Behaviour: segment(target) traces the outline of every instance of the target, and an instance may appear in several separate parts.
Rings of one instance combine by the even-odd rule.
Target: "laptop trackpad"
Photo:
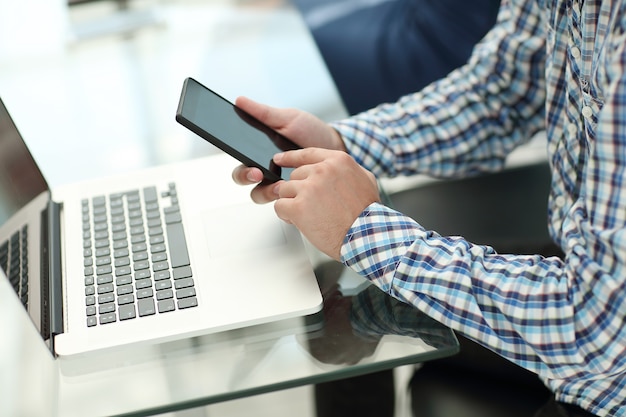
[[[259,205],[242,204],[218,208],[213,208],[203,215],[205,233],[209,254],[213,258],[223,258],[244,257],[273,248],[284,246],[286,241],[281,222],[276,215],[271,204]]]

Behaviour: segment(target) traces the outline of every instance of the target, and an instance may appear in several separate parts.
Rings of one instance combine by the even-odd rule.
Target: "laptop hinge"
[[[42,227],[42,242],[45,242],[45,247],[43,252],[42,273],[42,288],[46,288],[46,294],[42,294],[42,314],[48,315],[48,325],[44,337],[49,338],[51,348],[54,354],[54,336],[63,333],[63,302],[61,262],[61,241],[60,218],[60,205],[50,200],[47,208],[42,214],[42,220],[44,227]]]

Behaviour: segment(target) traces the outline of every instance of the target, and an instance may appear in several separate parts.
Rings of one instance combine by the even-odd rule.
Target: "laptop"
[[[322,298],[302,237],[298,230],[276,218],[272,205],[256,205],[249,199],[249,188],[235,185],[229,176],[238,162],[229,156],[221,154],[145,169],[129,174],[91,180],[50,188],[4,105],[0,99],[0,264],[16,294],[53,354],[62,357],[77,357],[142,344],[154,344],[312,314],[321,310]],[[72,151],[59,149],[59,164],[67,164]]]

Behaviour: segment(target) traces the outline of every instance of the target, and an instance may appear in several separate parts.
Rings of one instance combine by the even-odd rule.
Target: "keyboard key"
[[[188,278],[192,276],[192,271],[190,267],[186,265],[186,267],[173,268],[173,276],[175,280],[178,280],[182,278]]]
[[[130,208],[134,208],[139,206],[136,205],[140,203],[139,191],[133,191],[128,193],[127,192],[126,196],[128,203],[128,207]]]
[[[98,277],[97,280],[97,284],[100,285],[104,284],[111,283],[113,282],[113,278],[112,274],[106,274],[108,275],[103,275]]]
[[[168,261],[163,261],[155,263],[154,263],[152,268],[154,272],[156,272],[169,269],[169,265]]]
[[[125,222],[125,217],[126,216],[122,215],[111,216],[111,223],[114,224],[120,224]]]
[[[149,228],[149,230],[151,230],[156,227],[161,227],[161,224],[162,226],[160,215],[161,214],[157,211],[153,212],[148,212],[147,216],[148,220],[147,224]],[[162,228],[161,229],[161,233],[159,234],[162,234]],[[152,232],[148,234],[152,235]]]
[[[131,238],[131,245],[134,245],[143,243],[147,240],[146,239],[145,235],[141,234],[142,235],[133,235]]]
[[[135,286],[136,290],[138,290],[152,287],[152,283],[151,279],[143,279],[135,282]]]
[[[107,283],[109,284],[98,285],[98,286],[97,290],[98,294],[103,294],[110,293],[114,291],[114,288],[113,283]]]
[[[189,297],[191,298],[186,298],[178,301],[178,307],[179,309],[183,309],[197,306],[198,305],[197,298],[195,297]]]
[[[115,304],[113,303],[107,303],[109,304],[104,304],[99,306],[98,309],[98,311],[100,315],[110,313],[115,311]]]
[[[153,255],[152,255],[151,259],[152,263],[156,263],[166,261],[167,259],[167,254],[165,253],[158,253]]]
[[[108,247],[109,245],[109,241],[107,240],[99,240],[95,242],[95,248],[99,248]]]
[[[168,270],[163,270],[165,271],[160,271],[155,273],[154,277],[155,281],[163,280],[165,279],[169,279],[170,277],[170,271]]]
[[[133,254],[133,262],[141,261],[149,259],[149,256],[146,250],[142,252],[138,252]]]
[[[130,265],[130,258],[128,257],[123,257],[115,260],[115,267],[117,268]]]
[[[103,231],[99,231],[94,234],[94,238],[97,240],[108,240],[109,236],[108,230],[101,230]]]
[[[150,251],[153,254],[163,252],[166,250],[166,246],[163,244],[157,244],[151,246]]]
[[[156,313],[155,309],[154,300],[151,298],[145,298],[147,299],[142,299],[138,300],[138,306],[139,316],[141,317],[149,315],[153,315]]]
[[[134,296],[133,294],[129,294],[127,295],[119,296],[117,300],[119,306],[120,305],[121,306],[122,305],[134,303]]]
[[[128,248],[120,248],[122,249],[115,250],[114,253],[114,258],[128,257],[129,256],[129,252]]]
[[[163,313],[173,311],[175,310],[175,306],[174,301],[173,299],[167,299],[158,302],[158,307],[159,313]]]
[[[138,290],[136,294],[138,299],[146,298],[151,297],[153,296],[153,292],[152,288],[148,288],[144,289]]]
[[[118,277],[128,275],[130,275],[132,271],[130,266],[126,266],[124,267],[116,268],[115,271],[115,276]]]
[[[127,206],[129,210],[134,210],[140,208],[141,206],[140,198],[138,192],[132,192],[127,195],[128,206],[127,204]]]
[[[170,289],[165,290],[157,291],[157,300],[161,300],[171,298],[173,298],[173,291]]]
[[[137,227],[132,227],[130,230],[130,234],[133,235],[137,235],[144,234],[144,227],[142,226],[135,226]]]
[[[111,265],[107,265],[99,267],[96,270],[96,274],[99,275],[111,274],[113,269]],[[123,275],[125,274],[120,274]]]
[[[132,219],[133,218],[138,218],[142,217],[142,213],[140,209],[136,209],[138,210],[129,210],[128,217]]]
[[[159,226],[157,227],[153,227],[148,230],[148,235],[151,236],[155,236],[162,235],[163,233],[163,228]]]
[[[145,269],[135,273],[135,280],[139,280],[152,277],[151,276],[151,272],[149,269]]]
[[[186,279],[181,279],[177,281],[175,281],[175,288],[178,289],[186,288],[195,286],[194,285],[194,283],[193,278],[184,278]]]
[[[186,266],[190,265],[187,246],[183,227],[181,223],[173,223],[167,225],[167,238],[170,251],[170,258],[172,267]]]
[[[116,321],[116,313],[112,312],[114,313],[103,314],[105,315],[100,315],[99,320],[100,324],[106,324],[111,323]]]
[[[150,262],[146,260],[144,261],[135,262],[133,266],[133,269],[136,271],[147,269],[150,267]]]
[[[175,212],[173,213],[167,213],[164,218],[165,218],[165,223],[167,224],[178,223],[182,222],[182,218],[180,213],[179,212]]]
[[[128,247],[128,245],[127,241],[115,241],[113,244],[113,249],[116,250]]]
[[[146,252],[147,250],[147,246],[145,242],[143,243],[132,244],[132,250],[133,254],[141,252]]]
[[[123,276],[116,279],[116,285],[119,286],[127,285],[132,283],[132,276],[130,275],[125,275],[127,276]]]
[[[169,280],[162,280],[160,281],[156,281],[155,283],[155,287],[157,291],[171,288],[172,286],[171,281]]]
[[[106,294],[98,296],[98,304],[103,304],[112,302],[115,300],[115,296],[113,293],[109,293],[107,294]]]
[[[118,311],[120,319],[120,321],[126,320],[128,319],[132,319],[136,317],[135,305],[133,304],[127,304],[119,307]]]
[[[157,201],[158,197],[156,187],[152,186],[153,187],[147,187],[143,189],[144,197],[146,203],[149,203]]]
[[[134,289],[132,285],[124,285],[122,286],[118,286],[116,292],[118,296],[126,295],[131,294],[133,293]]]
[[[107,257],[100,257],[96,259],[96,266],[98,267],[108,265],[110,265],[112,261],[110,257],[106,256]]]
[[[195,289],[193,288],[183,288],[185,289],[177,290],[176,293],[176,297],[177,299],[181,299],[191,297],[196,295]]]

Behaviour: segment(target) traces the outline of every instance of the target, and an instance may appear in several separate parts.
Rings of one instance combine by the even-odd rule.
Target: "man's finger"
[[[278,198],[277,189],[278,182],[274,184],[260,184],[253,188],[250,194],[251,198],[255,203],[260,204],[265,204],[273,201]]]
[[[233,171],[232,174],[232,178],[235,183],[239,185],[248,185],[258,183],[263,180],[263,173],[257,168],[253,168],[242,165],[238,165]]]
[[[288,151],[274,155],[273,159],[275,163],[283,167],[287,167],[296,168],[305,165],[315,164],[323,161],[329,158],[339,151],[334,151],[326,149],[310,147],[298,150]],[[344,155],[348,155],[344,153]]]
[[[275,108],[265,104],[260,103],[246,97],[242,96],[236,99],[235,104],[240,108],[264,124],[276,130],[281,130],[292,118],[287,110]]]

